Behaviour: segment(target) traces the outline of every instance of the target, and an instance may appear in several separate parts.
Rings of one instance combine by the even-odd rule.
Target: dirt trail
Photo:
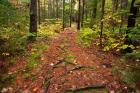
[[[8,93],[67,93],[67,91],[70,93],[69,91],[79,91],[83,90],[85,92],[79,92],[82,93],[93,93],[93,91],[95,91],[92,89],[99,89],[98,91],[94,93],[106,93],[106,89],[110,90],[115,87],[111,84],[115,84],[116,77],[113,76],[111,72],[112,70],[112,64],[115,59],[109,54],[103,54],[99,53],[97,48],[93,46],[92,48],[84,48],[77,44],[76,39],[76,37],[77,33],[70,28],[69,29],[65,29],[65,31],[61,33],[58,37],[50,41],[48,49],[44,51],[40,60],[40,63],[34,71],[32,71],[32,77],[34,76],[37,78],[33,81],[32,78],[28,78],[23,80],[19,74],[20,80],[17,76],[18,82],[13,86],[15,90],[11,90],[13,91]]]

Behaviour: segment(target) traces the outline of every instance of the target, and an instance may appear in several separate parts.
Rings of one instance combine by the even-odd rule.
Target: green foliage
[[[98,3],[100,0],[89,0],[87,3],[88,9],[92,9],[92,7],[96,7]]]
[[[140,0],[136,0],[135,4],[136,2],[136,4],[140,4]]]
[[[13,11],[12,10],[13,9],[12,6],[6,5],[8,2],[4,1],[6,2],[0,1],[3,3],[0,3],[0,12],[1,10],[0,15],[0,25],[8,24],[9,20],[10,15],[9,17],[10,14],[11,16]],[[11,12],[10,10],[11,9]]]
[[[40,56],[39,54],[33,54],[29,57],[28,62],[26,65],[26,68],[29,69],[31,69],[37,66],[39,62],[36,60],[41,57]]]
[[[22,3],[30,3],[31,0],[21,0]]]
[[[9,64],[12,65],[16,64],[17,60],[17,58],[15,57],[11,57],[10,60]]]
[[[92,44],[93,39],[95,39],[97,35],[96,31],[91,30],[93,29],[87,28],[83,28],[79,33],[77,39],[79,43],[85,45],[86,46],[90,46],[91,42]]]
[[[130,58],[135,60],[139,59],[140,61],[140,49],[136,50],[135,50],[131,53],[127,53],[125,56],[126,59],[130,59]]]
[[[28,14],[29,10],[25,9],[18,9],[14,7],[8,2],[2,0],[0,4],[0,12],[1,10],[0,15],[0,25],[3,26],[7,26],[5,27],[10,26],[14,26],[12,25],[19,27],[19,28],[24,25],[24,27],[27,23],[28,25],[29,19],[28,21],[29,17],[29,12]],[[24,28],[23,26],[22,28]]]
[[[123,50],[127,48],[128,47],[132,47],[130,48],[135,49],[134,45],[130,45],[124,44],[125,38],[126,38],[126,34],[125,33],[127,29],[125,28],[127,27],[123,27],[122,29],[117,28],[119,27],[113,26],[113,29],[112,26],[111,28],[109,24],[105,24],[104,26],[103,39],[102,37],[103,45],[103,51],[111,51],[109,50],[118,51]],[[94,29],[99,29],[98,26],[94,26],[93,25]],[[100,29],[99,31],[97,30],[98,35],[100,33]],[[135,37],[133,41],[136,42],[136,38]],[[96,44],[99,45],[99,43]],[[134,36],[133,34],[132,36]]]
[[[125,61],[127,60],[121,59],[122,60],[117,60],[117,64],[115,64],[113,70],[112,70],[114,75],[116,75],[122,78],[120,79],[123,81],[130,86],[130,87],[135,88],[135,84],[138,83],[136,82],[140,80],[140,72],[139,74],[140,70],[140,66],[139,62],[129,63]]]
[[[61,25],[53,25],[55,24],[44,26],[44,25],[43,23],[40,27],[40,29],[38,31],[38,37],[45,37],[43,38],[53,37],[57,35],[57,34],[61,32]]]
[[[44,84],[45,87],[48,88],[50,84],[51,79],[49,79],[45,81]]]
[[[60,54],[62,61],[63,61],[65,65],[74,64],[70,62],[73,62],[76,58],[75,54],[74,56],[73,53],[69,50],[65,49],[65,44],[62,48],[61,46],[63,45],[60,45],[60,46],[63,51],[61,55]]]
[[[43,51],[44,50],[48,48],[48,46],[42,42],[38,42],[40,43],[33,44],[32,47],[32,51],[33,53],[37,52],[38,53],[42,53]]]
[[[41,57],[41,53],[42,55],[43,50],[47,49],[47,45],[46,45],[43,43],[35,43],[37,44],[33,44],[32,47],[32,48],[29,54],[28,55],[27,59],[26,70],[30,70],[29,71],[34,68],[39,64],[39,60]]]
[[[0,90],[5,86],[7,86],[7,84],[10,84],[14,82],[16,78],[16,74],[15,74],[11,73],[13,74],[4,75],[0,75]]]
[[[74,61],[76,57],[74,55],[70,54],[68,54],[65,59],[67,61]]]
[[[1,32],[0,33],[0,38],[1,42],[0,43],[1,43],[0,48],[1,48],[0,53],[0,55],[3,55],[3,53],[16,54],[25,50],[26,40],[27,40],[27,36],[26,32],[19,31],[15,28],[13,27],[9,27],[7,28],[2,28]]]
[[[130,39],[133,41],[131,42],[138,42],[136,43],[140,42],[140,27],[136,27],[131,29],[130,28],[130,33],[128,34]]]
[[[139,75],[140,69],[137,71],[128,71],[130,70],[126,71],[122,71],[122,77],[123,81],[127,83],[128,84],[133,84],[140,80],[140,73]]]
[[[9,0],[0,0],[0,4],[3,5],[7,5],[7,6],[11,4],[7,1]]]
[[[29,14],[27,9],[18,9],[12,6],[8,1],[9,0],[0,0],[0,12],[1,10],[0,15],[0,49],[1,47],[0,54],[1,56],[5,56],[5,54],[9,55],[10,54],[15,54],[23,52],[25,49],[26,41],[28,34],[28,32],[27,32],[29,28],[28,25],[29,27]]]

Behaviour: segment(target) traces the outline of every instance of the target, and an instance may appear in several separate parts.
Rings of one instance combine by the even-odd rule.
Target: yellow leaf
[[[118,23],[121,23],[122,21],[123,20],[118,20]]]
[[[118,51],[120,51],[120,49],[115,50]]]

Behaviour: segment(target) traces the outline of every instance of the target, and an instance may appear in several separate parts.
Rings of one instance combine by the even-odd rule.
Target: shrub
[[[79,41],[77,42],[86,46],[90,46],[91,42],[92,44],[93,39],[95,39],[97,35],[96,31],[91,30],[93,29],[87,28],[83,28],[78,34],[77,40]]]
[[[23,51],[25,50],[26,41],[27,37],[29,34],[28,35],[29,25],[29,13],[28,9],[18,9],[12,6],[8,1],[9,0],[0,0],[0,12],[1,10],[0,15],[0,56],[3,56],[11,54],[21,53],[20,51],[24,52]]]
[[[60,32],[61,32],[61,25],[52,25],[44,26],[43,23],[40,27],[40,29],[38,31],[38,37],[42,37],[46,38],[50,37],[58,35],[56,34]]]
[[[140,80],[140,74],[139,73],[140,69],[137,71],[128,71],[130,70],[126,71],[122,71],[122,77],[123,81],[127,83],[128,84],[134,84],[138,81]]]
[[[126,59],[130,59],[130,58],[134,60],[140,60],[140,49],[139,49],[137,50],[136,50],[131,53],[127,53],[125,56]]]

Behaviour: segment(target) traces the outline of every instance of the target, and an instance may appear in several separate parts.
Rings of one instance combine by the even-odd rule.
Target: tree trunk
[[[81,0],[79,0],[78,11],[78,16],[77,25],[77,29],[80,30],[81,24]]]
[[[102,48],[102,41],[103,29],[104,21],[103,23],[105,9],[105,0],[102,0],[102,9],[101,13],[102,11],[101,18],[101,25],[100,38],[100,48]]]
[[[46,17],[46,0],[44,0],[44,21]]]
[[[136,20],[137,10],[138,12],[138,7],[134,5],[135,1],[136,0],[132,0],[131,6],[130,9],[130,14],[132,15],[129,15],[128,20],[128,27],[127,25],[128,28],[133,27],[135,27]],[[128,31],[125,33],[130,33]]]
[[[82,5],[83,3],[82,8],[82,16],[81,27],[83,27],[84,20],[85,8],[85,0],[83,0]]]
[[[65,25],[65,0],[63,0],[63,4],[62,17],[62,27],[64,31]]]
[[[88,14],[87,5],[87,1],[85,1],[85,17],[86,21],[88,18]]]
[[[72,20],[72,12],[73,14],[72,10],[73,4],[73,0],[70,0],[70,26],[71,28]]]
[[[55,4],[54,0],[52,0],[52,17],[55,18]]]
[[[121,17],[121,22],[120,26],[119,30],[120,28],[119,32],[120,34],[123,26],[123,25],[126,21],[127,14],[126,16],[126,14],[122,14]],[[121,9],[126,9],[128,6],[128,0],[121,0]]]
[[[126,31],[126,36],[127,34],[126,39],[124,43],[128,45],[131,45],[132,44],[132,40],[129,38],[128,34],[130,33],[131,29],[135,27],[136,19],[137,14],[138,10],[138,6],[135,6],[135,0],[132,0],[130,10],[130,14],[132,15],[129,15],[128,19],[128,23],[127,27],[128,29]],[[129,47],[128,47],[123,51],[126,53],[130,53],[134,51]]]
[[[58,10],[58,0],[56,0],[56,15],[57,21],[59,17]]]
[[[112,0],[112,9],[113,13],[114,13],[118,10],[119,0]]]
[[[50,16],[50,0],[48,0],[48,17],[47,17],[49,20]]]
[[[52,2],[53,1],[49,0],[49,10],[50,14],[49,17],[52,18],[53,17],[53,13],[51,12],[53,12],[52,8],[53,10],[52,6]]]
[[[92,16],[90,24],[90,28],[92,28],[94,24],[94,19],[96,19],[97,7],[97,1],[96,1],[93,7],[92,12]]]
[[[38,24],[40,25],[41,22],[40,17],[40,0],[38,0]]]
[[[36,36],[37,34],[37,0],[31,0],[30,11],[30,33],[34,34],[35,36],[30,36],[30,40],[31,39]]]

